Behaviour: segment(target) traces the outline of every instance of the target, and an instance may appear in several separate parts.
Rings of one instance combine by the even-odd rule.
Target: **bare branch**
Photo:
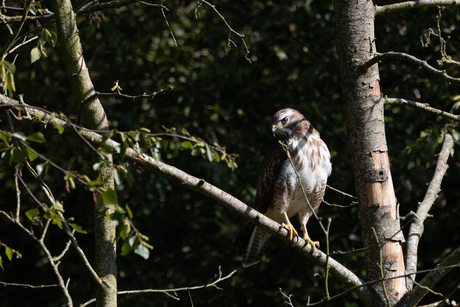
[[[440,6],[453,6],[460,5],[460,1],[456,0],[418,0],[416,1],[409,1],[391,4],[386,5],[382,6],[375,5],[375,15],[381,15],[379,14],[389,13],[415,8],[427,7]]]
[[[217,289],[222,290],[222,288],[218,287],[217,284],[233,276],[236,270],[233,271],[226,276],[222,276],[222,272],[219,266],[219,273],[218,278],[214,281],[210,283],[203,285],[187,287],[167,289],[151,289],[135,290],[119,291],[116,295],[136,294],[145,293],[163,293],[177,300],[180,300],[178,296],[174,292],[195,290],[213,287]],[[86,306],[96,301],[96,299],[92,299],[79,306],[81,307]]]
[[[456,121],[460,122],[460,115],[456,115],[445,111],[430,107],[428,103],[422,103],[404,99],[400,98],[389,98],[385,97],[384,102],[388,104],[397,104],[414,106],[421,109],[431,112],[437,115],[440,115],[453,120]]]
[[[60,286],[58,284],[44,285],[40,285],[36,286],[28,284],[14,283],[9,283],[0,281],[0,284],[6,286],[15,286],[29,288],[37,289],[38,288],[58,287]]]
[[[410,228],[407,241],[406,269],[408,274],[416,273],[417,269],[417,251],[419,242],[424,230],[424,221],[427,217],[430,210],[440,190],[440,186],[444,175],[448,167],[447,160],[454,144],[451,134],[446,134],[444,140],[443,146],[439,155],[434,175],[429,185],[423,201],[420,203],[416,213],[414,214],[415,218]],[[412,289],[413,281],[416,275],[412,275],[408,281],[408,287]]]
[[[406,60],[413,63],[418,65],[435,75],[444,79],[449,82],[458,83],[460,82],[460,78],[455,78],[447,74],[446,70],[439,70],[433,67],[423,60],[421,60],[411,55],[405,53],[397,52],[390,51],[385,53],[375,53],[374,57],[359,67],[365,71],[375,64],[383,60],[393,59],[402,60]]]

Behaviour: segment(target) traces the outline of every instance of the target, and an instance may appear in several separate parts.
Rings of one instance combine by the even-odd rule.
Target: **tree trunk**
[[[97,96],[86,66],[76,23],[76,16],[73,11],[70,0],[53,0],[52,3],[55,14],[58,31],[58,38],[71,87],[77,102],[76,109],[80,110],[82,122],[87,128],[98,130],[109,130],[109,125],[103,108]],[[114,212],[113,206],[104,204],[99,193],[95,193],[95,208],[94,212],[96,261],[95,270],[102,281],[103,287],[96,287],[96,306],[117,306],[117,285],[116,278],[117,274],[116,259],[116,240],[115,225],[110,218],[110,214]],[[111,166],[112,162],[112,155],[106,155],[109,163],[101,167],[99,174],[102,180],[102,187],[114,189],[114,183]],[[93,154],[94,163],[101,162],[99,155]]]
[[[390,168],[388,152],[386,141],[383,108],[383,100],[380,94],[378,64],[374,65],[364,72],[359,66],[372,58],[375,49],[374,34],[374,7],[372,1],[363,0],[353,1],[335,0],[334,5],[336,19],[337,39],[336,43],[339,56],[340,70],[345,112],[348,146],[351,153],[358,199],[359,203],[363,245],[366,249],[366,264],[367,280],[371,281],[405,274],[402,246],[404,238],[400,229],[398,204],[395,197]],[[374,284],[375,295],[372,302],[372,306],[394,305],[407,292],[405,278],[390,279],[384,283],[380,282]]]

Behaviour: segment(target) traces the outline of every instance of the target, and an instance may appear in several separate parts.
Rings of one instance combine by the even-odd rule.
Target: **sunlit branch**
[[[405,60],[420,66],[431,73],[439,77],[440,77],[449,82],[458,83],[460,82],[460,78],[455,78],[447,74],[446,70],[439,70],[433,67],[423,60],[421,60],[411,55],[405,53],[397,52],[390,51],[385,53],[375,53],[374,57],[361,65],[360,67],[363,71],[367,71],[370,67],[379,62],[383,60],[389,60],[393,59],[400,60]]]
[[[430,107],[428,103],[422,103],[404,99],[400,98],[390,98],[384,97],[384,102],[388,104],[395,104],[408,105],[416,107],[447,118],[460,122],[460,115],[456,115],[445,111]]]
[[[417,273],[417,259],[418,245],[424,229],[424,222],[428,215],[428,213],[432,206],[440,190],[440,186],[444,175],[448,167],[447,160],[454,144],[453,139],[450,134],[446,134],[444,140],[442,148],[439,154],[435,171],[432,179],[428,187],[427,191],[423,200],[419,205],[416,213],[414,213],[414,220],[410,228],[407,241],[406,270],[409,273]],[[415,280],[415,275],[414,275],[406,281],[410,290],[413,284],[413,280]]]
[[[391,4],[381,6],[375,5],[375,15],[381,15],[379,14],[389,13],[415,8],[429,7],[438,6],[453,6],[460,5],[460,1],[456,0],[419,0],[415,1],[409,1]]]
[[[118,84],[117,80],[116,84],[113,89],[113,90],[117,90],[111,93],[104,93],[98,92],[96,91],[97,96],[112,96],[110,97],[119,96],[125,98],[131,99],[133,100],[141,98],[153,98],[159,94],[163,94],[173,89],[169,86],[157,92],[154,92],[151,94],[144,93],[140,95],[129,95],[121,93],[121,89]],[[86,100],[94,99],[93,98],[95,97],[91,97]]]

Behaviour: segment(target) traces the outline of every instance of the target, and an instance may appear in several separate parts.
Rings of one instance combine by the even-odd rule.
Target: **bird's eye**
[[[281,120],[282,124],[286,124],[288,120],[288,118],[286,117]]]

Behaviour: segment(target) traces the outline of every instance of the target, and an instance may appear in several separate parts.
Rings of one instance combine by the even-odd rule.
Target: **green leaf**
[[[55,210],[57,210],[63,212],[64,212],[63,204],[60,202],[56,200],[54,206],[53,206]]]
[[[15,132],[14,134],[13,132],[13,137],[14,137],[22,141],[26,141],[27,137],[23,134],[25,133],[19,132]]]
[[[0,131],[0,140],[1,140],[7,145],[9,145],[9,137],[7,135]]]
[[[54,123],[54,124],[56,128],[57,129],[59,134],[62,134],[64,131],[65,130],[64,127],[61,126],[55,122]]]
[[[80,233],[87,234],[87,231],[82,229],[82,227],[74,223],[69,223],[70,226],[74,229],[75,229],[75,231]]]
[[[101,184],[101,177],[97,177],[95,180],[91,181],[92,180],[87,181],[87,182],[89,186],[100,186]]]
[[[39,209],[37,208],[33,209],[32,209],[25,212],[25,214],[31,221],[35,219],[39,214]]]
[[[48,167],[49,169],[49,164],[45,162],[37,165],[36,164],[36,169],[39,176],[42,180],[44,179],[47,173]]]
[[[193,149],[194,147],[190,141],[185,141],[181,143],[181,146],[186,149]]]
[[[122,247],[121,250],[121,255],[125,256],[126,255],[132,251],[133,249],[129,243],[127,242],[125,242]]]
[[[131,210],[127,204],[126,203],[125,207],[128,213],[129,218],[132,219],[133,217],[132,211]]]
[[[113,171],[114,178],[116,185],[120,185],[125,178],[127,173],[127,169],[120,165],[118,165]]]
[[[129,234],[130,230],[129,224],[123,224],[118,228],[120,229],[119,236],[121,239],[126,240]]]
[[[31,141],[39,143],[45,143],[46,141],[46,140],[41,132],[37,132],[33,134],[28,136],[27,138],[30,142]]]
[[[0,257],[0,266],[2,269],[3,271],[4,269],[3,264],[1,256]]]
[[[206,152],[207,160],[208,158],[209,162],[213,162],[214,160],[214,156],[211,149],[209,145],[206,144]]]
[[[15,147],[13,153],[13,161],[18,164],[22,163],[27,157],[27,153],[26,151],[19,148]]]
[[[150,257],[149,256],[150,252],[148,248],[142,244],[140,244],[135,248],[134,252],[142,257],[146,260]]]
[[[100,169],[104,164],[104,162],[99,162],[94,164],[93,165],[93,170],[96,171]]]
[[[26,150],[28,158],[31,162],[35,160],[38,156],[33,152],[30,149],[26,148]]]
[[[31,51],[31,64],[35,62],[40,59],[41,55],[41,53],[38,47],[38,46],[34,48]]]
[[[57,42],[57,34],[55,32],[51,31],[49,31],[45,29],[46,30],[48,35],[47,38],[47,42],[51,44],[53,48],[54,46],[55,48],[55,46]]]
[[[7,257],[11,262],[14,253],[13,252],[11,249],[6,246],[4,246],[5,248],[5,253],[7,256]]]
[[[124,208],[117,204],[115,207],[116,212],[123,215],[127,213],[126,212]]]
[[[137,129],[141,132],[146,133],[150,133],[151,132],[150,129],[143,127],[139,128],[141,129]]]
[[[117,195],[115,191],[113,189],[109,188],[104,192],[102,194],[102,199],[105,204],[113,205],[117,205],[118,204]]]

